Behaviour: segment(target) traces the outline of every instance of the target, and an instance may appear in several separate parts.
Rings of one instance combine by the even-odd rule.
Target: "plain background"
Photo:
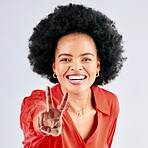
[[[119,32],[123,35],[124,41],[124,47],[125,51],[124,55],[128,57],[128,59],[125,63],[118,77],[108,85],[103,87],[115,93],[118,97],[120,105],[120,113],[116,132],[113,143],[112,148],[144,148],[148,147],[147,139],[148,127],[148,100],[147,102],[148,94],[147,94],[148,70],[147,63],[148,65],[148,44],[148,2],[145,0],[92,0],[43,0],[0,0],[0,91],[1,95],[0,100],[0,147],[5,148],[19,148],[23,147],[21,143],[23,139],[23,134],[20,128],[19,121],[21,103],[24,97],[30,95],[31,91],[35,89],[44,89],[46,85],[52,86],[49,81],[32,72],[27,58],[28,50],[28,39],[32,33],[33,27],[35,27],[41,19],[47,16],[51,12],[52,12],[57,5],[67,4],[70,2],[89,6],[104,13],[113,20],[114,20]]]

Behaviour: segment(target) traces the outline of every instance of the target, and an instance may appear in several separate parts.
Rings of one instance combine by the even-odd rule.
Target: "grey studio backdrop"
[[[49,81],[39,76],[31,71],[27,58],[28,50],[28,39],[32,33],[33,27],[37,25],[37,23],[49,13],[53,11],[56,6],[62,4],[68,4],[69,2],[86,5],[101,11],[114,20],[119,32],[123,35],[124,41],[124,49],[127,51],[123,54],[128,57],[128,60],[126,61],[122,70],[117,78],[109,84],[103,87],[115,93],[118,97],[120,105],[120,112],[116,131],[113,143],[112,148],[148,148],[147,136],[148,130],[148,100],[147,87],[146,85],[148,81],[148,70],[147,66],[148,62],[147,56],[148,56],[148,15],[148,2],[144,0],[96,0],[92,1],[88,0],[39,0],[0,0],[0,80],[0,95],[1,93],[0,102],[0,148],[20,148],[24,146],[21,143],[23,139],[23,132],[20,130],[19,119],[21,103],[24,97],[30,94],[33,89],[44,89],[46,85],[53,86]]]

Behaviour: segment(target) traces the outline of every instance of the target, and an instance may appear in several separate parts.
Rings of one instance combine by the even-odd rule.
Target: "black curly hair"
[[[84,6],[70,3],[69,5],[63,6],[59,6],[55,8],[54,12],[49,14],[47,17],[40,21],[38,25],[34,29],[33,33],[29,40],[29,46],[30,52],[28,58],[32,67],[33,71],[50,80],[52,82],[57,84],[58,80],[53,78],[52,64],[54,61],[55,56],[55,52],[58,40],[62,37],[71,33],[83,33],[89,35],[94,41],[96,45],[98,58],[100,58],[101,62],[101,68],[99,77],[97,77],[93,85],[101,85],[106,84],[115,78],[118,74],[120,70],[123,65],[123,62],[127,59],[122,56],[123,51],[122,40],[122,36],[118,33],[114,22],[107,17],[107,16],[100,12]]]

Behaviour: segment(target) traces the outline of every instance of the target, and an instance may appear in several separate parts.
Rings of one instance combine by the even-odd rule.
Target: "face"
[[[89,90],[91,86],[94,82],[96,78],[96,74],[100,69],[100,62],[98,58],[97,57],[97,52],[95,44],[92,38],[89,36],[85,34],[78,34],[74,33],[76,34],[70,34],[63,37],[59,40],[57,46],[55,54],[55,61],[53,64],[53,70],[56,74],[59,81],[60,82],[63,93],[67,92],[72,93],[83,93]]]

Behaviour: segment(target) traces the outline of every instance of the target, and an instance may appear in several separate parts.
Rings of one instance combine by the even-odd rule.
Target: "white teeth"
[[[68,76],[68,79],[73,80],[81,80],[85,78],[85,76]]]

